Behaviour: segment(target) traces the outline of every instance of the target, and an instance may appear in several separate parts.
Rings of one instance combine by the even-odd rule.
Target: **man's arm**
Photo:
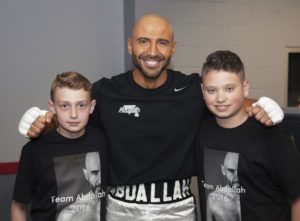
[[[262,97],[257,100],[246,98],[244,104],[244,106],[247,111],[249,116],[253,116],[254,117],[263,124],[267,126],[269,126],[280,123],[283,119],[284,118],[284,114],[280,106],[273,100],[267,97]]]
[[[300,197],[298,198],[297,199],[293,201],[292,206],[292,211],[291,209],[292,217],[292,221],[300,221]]]
[[[27,221],[27,205],[17,202],[13,200],[11,206],[11,221]]]
[[[47,112],[44,116],[41,116],[36,119],[31,125],[27,133],[27,136],[31,138],[36,138],[40,136],[40,135],[48,132],[51,130],[55,129],[57,126],[57,124],[55,115],[51,112]]]
[[[32,138],[36,138],[40,136],[43,133],[45,133],[57,127],[57,125],[56,118],[52,112],[49,112],[41,110],[37,107],[33,107],[29,109],[23,114],[23,115],[19,123],[18,129],[19,133],[26,137]]]

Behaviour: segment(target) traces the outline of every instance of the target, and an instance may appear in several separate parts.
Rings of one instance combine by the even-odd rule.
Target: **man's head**
[[[87,78],[76,72],[65,72],[57,75],[53,82],[51,86],[51,100],[48,102],[50,110],[57,115],[57,119],[59,124],[58,128],[58,132],[64,136],[70,138],[76,138],[84,134],[86,125],[88,121],[89,115],[93,112],[96,102],[91,97],[91,84]]]
[[[132,35],[128,40],[128,51],[132,58],[134,66],[134,74],[135,80],[138,84],[142,84],[146,81],[152,82],[154,81],[158,81],[158,84],[162,84],[166,79],[167,75],[166,70],[170,62],[171,58],[175,51],[176,45],[174,38],[173,29],[171,25],[166,18],[156,14],[147,14],[138,19],[135,24],[133,28]]]
[[[248,96],[249,92],[249,83],[245,79],[244,65],[238,55],[229,51],[216,51],[208,56],[205,63],[203,64],[202,73],[202,89],[204,98],[208,108],[216,117],[219,123],[227,123],[229,127],[239,125],[242,121],[246,119],[245,111],[243,107],[244,103],[244,98]]]
[[[237,187],[239,186],[238,173],[238,160],[239,156],[238,153],[228,152],[225,157],[224,162],[221,166],[222,172],[226,180],[228,186],[229,185],[231,187]]]
[[[99,153],[97,152],[90,152],[86,154],[85,161],[85,167],[83,170],[86,181],[87,180],[90,187],[91,191],[95,193],[100,191],[101,187],[101,170]]]

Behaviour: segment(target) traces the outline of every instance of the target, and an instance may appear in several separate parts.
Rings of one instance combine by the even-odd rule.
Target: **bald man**
[[[93,95],[97,102],[95,109],[90,119],[90,123],[96,127],[105,128],[109,146],[110,162],[109,180],[111,187],[107,203],[107,220],[112,221],[158,220],[187,221],[196,221],[195,204],[190,188],[190,177],[195,175],[194,155],[193,150],[197,128],[204,116],[205,106],[200,86],[200,78],[198,74],[186,75],[178,71],[167,69],[176,50],[176,44],[172,26],[166,18],[156,14],[146,14],[137,20],[133,28],[132,34],[128,41],[128,51],[132,58],[134,69],[115,76],[110,79],[103,78],[93,84]],[[26,134],[31,137],[37,137],[45,127],[45,122],[50,123],[52,115],[49,113],[35,121]],[[256,106],[253,111],[262,123],[271,124],[270,119]]]
[[[236,153],[228,152],[225,157],[224,162],[221,166],[221,171],[225,179],[227,185],[223,187],[220,187],[208,195],[207,204],[207,221],[241,221],[240,202],[240,194],[236,191],[239,187],[239,183],[237,174],[238,168],[238,161],[239,155]],[[226,201],[226,203],[223,202]]]
[[[100,204],[101,206],[100,195],[98,198],[98,194],[100,194],[101,188],[101,177],[100,158],[98,152],[88,152],[85,157],[85,168],[83,168],[84,177],[87,181],[90,188],[90,191],[84,195],[81,196],[81,199],[76,201],[63,209],[58,216],[57,221],[100,221]]]

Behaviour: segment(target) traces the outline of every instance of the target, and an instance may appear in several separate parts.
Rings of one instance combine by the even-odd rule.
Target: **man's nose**
[[[149,55],[153,56],[157,55],[158,50],[157,45],[156,43],[152,42],[151,43],[149,47],[149,50],[148,51]]]

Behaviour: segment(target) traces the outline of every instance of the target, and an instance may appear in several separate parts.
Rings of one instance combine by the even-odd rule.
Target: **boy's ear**
[[[204,87],[202,83],[200,84],[201,86],[202,95],[204,98]]]
[[[248,80],[244,80],[243,85],[243,87],[244,97],[248,97],[249,93],[249,91],[250,85]]]
[[[94,98],[91,102],[90,113],[91,115],[93,112],[96,104],[96,100]]]
[[[53,101],[51,100],[49,100],[48,103],[49,110],[53,113],[56,114]]]

